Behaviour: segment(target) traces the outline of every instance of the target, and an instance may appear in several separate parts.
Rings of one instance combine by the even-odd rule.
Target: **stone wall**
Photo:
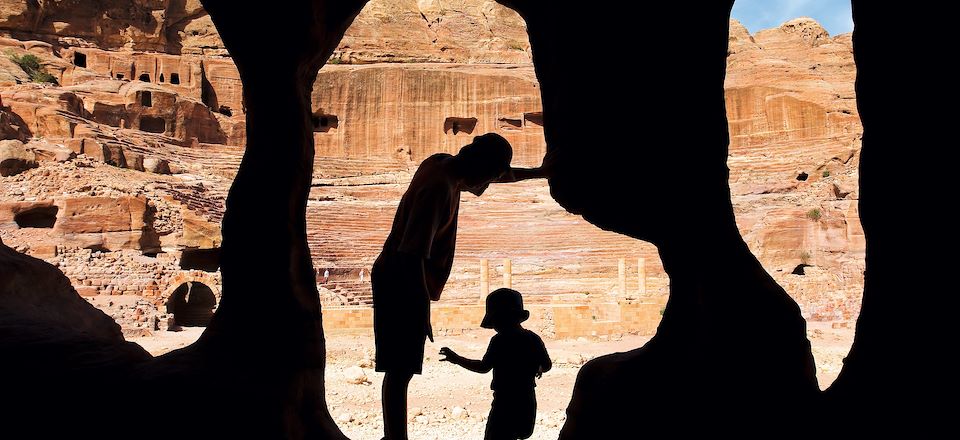
[[[663,301],[645,302],[622,300],[617,302],[586,304],[570,304],[566,303],[534,304],[525,307],[530,313],[530,318],[523,325],[544,337],[561,339],[566,338],[609,336],[627,333],[649,335],[654,334],[664,305]],[[431,322],[435,335],[454,334],[479,329],[486,308],[483,304],[465,305],[446,304],[442,302],[431,305]],[[324,309],[324,330],[326,334],[351,333],[372,333],[373,311],[370,307],[329,307]],[[617,318],[604,320],[598,318],[604,308],[618,310]],[[605,298],[608,302],[616,298]]]

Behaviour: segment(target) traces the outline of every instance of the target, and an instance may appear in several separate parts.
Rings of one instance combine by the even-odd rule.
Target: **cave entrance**
[[[143,116],[140,120],[140,130],[153,133],[164,133],[166,130],[166,122],[163,118],[148,116]]]
[[[143,107],[152,107],[152,93],[149,91],[141,91],[140,94],[140,102]]]
[[[213,248],[211,249],[184,249],[182,252],[180,266],[182,270],[201,270],[207,272],[215,272],[219,269],[220,263],[220,248]]]
[[[74,65],[78,67],[85,68],[87,67],[87,56],[83,53],[79,52],[75,52],[74,55]]]
[[[150,82],[150,75],[146,73],[142,74],[141,74],[138,79],[143,82]]]
[[[461,133],[472,134],[476,128],[478,119],[474,117],[467,118],[465,117],[449,117],[445,119],[444,126],[444,133],[449,134],[453,134],[455,135]]]
[[[180,78],[178,73],[171,73],[170,78],[170,84],[177,85],[181,84],[180,83]]]
[[[523,118],[524,116],[525,125],[528,127],[543,127],[544,124],[543,119],[543,112],[530,112],[528,113],[524,113]]]
[[[56,206],[43,206],[32,208],[16,213],[14,217],[15,222],[19,228],[53,228],[56,222],[56,218],[59,208]]]
[[[312,115],[311,120],[313,127],[313,131],[316,132],[325,133],[337,128],[339,125],[339,121],[337,115],[324,114],[319,112]]]
[[[499,117],[498,120],[498,128],[501,130],[521,130],[523,127],[523,121],[521,118],[507,117]]]
[[[200,282],[193,281],[180,284],[167,302],[167,313],[173,314],[175,323],[180,326],[187,327],[206,327],[212,318],[217,303],[215,294],[210,287]]]

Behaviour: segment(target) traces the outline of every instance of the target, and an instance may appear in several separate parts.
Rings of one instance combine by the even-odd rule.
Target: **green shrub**
[[[44,66],[40,63],[40,59],[35,55],[31,54],[25,54],[21,56],[12,53],[8,54],[9,58],[23,70],[27,74],[31,81],[38,83],[48,83],[57,84],[57,80],[55,76],[49,73]]]
[[[828,170],[824,170],[822,174],[822,177],[825,178],[829,177],[831,174],[832,173]]]
[[[30,77],[31,81],[38,83],[46,83],[57,84],[57,79],[55,76],[44,70],[39,71],[35,71],[30,73]]]
[[[819,208],[816,208],[809,210],[806,215],[807,217],[808,218],[815,221],[819,220],[822,216],[821,210]]]
[[[27,54],[20,56],[13,54],[11,56],[12,61],[21,67],[24,71],[28,72],[35,71],[41,69],[40,61],[38,57],[32,54]]]

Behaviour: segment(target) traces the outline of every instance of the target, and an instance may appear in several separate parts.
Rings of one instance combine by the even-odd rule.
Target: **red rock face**
[[[0,198],[0,229],[6,244],[63,266],[75,285],[91,295],[138,294],[162,310],[168,282],[179,274],[178,261],[183,250],[218,248],[224,199],[242,155],[246,134],[242,84],[238,72],[198,2],[124,7],[100,2],[113,15],[108,26],[98,22],[104,11],[80,13],[56,2],[40,17],[32,4],[0,3],[0,32],[15,38],[0,40],[1,45],[19,54],[36,53],[61,86],[31,84],[19,66],[0,56],[0,132],[4,139],[36,140],[23,147],[37,158],[39,166],[4,178]],[[478,133],[497,132],[514,144],[516,165],[536,166],[544,156],[542,105],[523,23],[517,14],[493,2],[371,2],[360,15],[316,80],[312,100],[315,145],[314,182],[307,213],[309,241],[315,268],[334,273],[323,300],[331,305],[369,301],[369,279],[360,282],[359,271],[370,267],[387,233],[395,206],[417,162],[436,152],[454,153]],[[856,207],[860,128],[853,92],[854,69],[849,35],[831,37],[812,20],[795,20],[754,35],[732,22],[725,99],[730,129],[730,181],[740,232],[768,271],[797,299],[809,319],[848,319],[859,311],[864,246]],[[546,184],[534,182],[493,188],[481,198],[464,197],[454,273],[444,295],[446,302],[474,303],[479,297],[479,261],[489,260],[494,288],[500,281],[504,258],[512,259],[512,284],[536,301],[550,301],[554,295],[618,293],[617,262],[626,259],[627,295],[663,295],[667,283],[654,246],[599,229],[565,211],[551,198]],[[13,211],[46,204],[58,207],[54,228],[19,227]],[[582,131],[626,130],[605,125],[603,109],[583,109]],[[59,146],[79,157],[60,160],[37,152]],[[638,278],[637,258],[646,260],[644,290]],[[84,278],[82,269],[88,266],[102,275]],[[639,198],[657,188],[636,188]],[[155,251],[173,260],[155,260]]]
[[[433,0],[376,0],[368,4],[348,31],[332,57],[336,62],[359,63],[384,62],[475,62],[522,63],[530,61],[529,46],[522,20],[515,12],[495,2],[470,0],[437,1]],[[110,50],[156,51],[164,53],[219,56],[228,54],[209,17],[197,0],[176,2],[140,2],[108,1],[80,7],[70,2],[45,2],[43,6],[30,2],[0,2],[0,30],[20,40],[39,40],[75,47],[93,46]]]
[[[751,37],[738,22],[732,21],[726,87],[726,103],[731,140],[728,164],[738,224],[745,239],[766,269],[797,299],[807,317],[821,319],[850,319],[858,314],[864,267],[864,242],[857,209],[858,164],[862,130],[856,106],[854,90],[855,68],[849,34],[832,37],[817,23],[809,19],[795,19],[778,28],[761,31]]]

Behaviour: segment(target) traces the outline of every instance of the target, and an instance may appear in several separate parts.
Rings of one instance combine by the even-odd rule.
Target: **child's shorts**
[[[531,388],[527,390],[516,391],[512,390],[494,391],[494,397],[486,428],[484,440],[505,440],[526,439],[532,435],[535,423],[537,406],[535,389]]]

